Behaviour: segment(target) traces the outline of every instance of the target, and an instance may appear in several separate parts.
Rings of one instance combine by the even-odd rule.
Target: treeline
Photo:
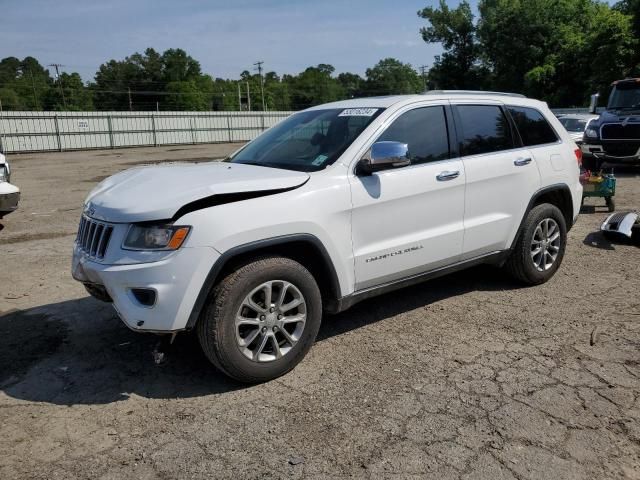
[[[425,81],[410,65],[391,58],[385,59],[366,71],[366,77],[351,73],[336,74],[333,66],[326,64],[309,67],[297,75],[280,75],[269,70],[261,76],[255,72],[243,71],[238,80],[215,78],[202,72],[199,62],[180,49],[169,49],[162,54],[149,47],[143,54],[136,53],[122,60],[112,60],[100,66],[93,82],[85,86],[77,73],[63,73],[56,79],[34,58],[28,57],[21,61],[13,56],[0,61],[0,100],[5,110],[153,110],[186,110],[193,111],[216,110],[297,110],[340,99],[396,93],[416,93],[424,90]]]
[[[110,60],[100,66],[93,80],[84,85],[78,73],[62,73],[56,78],[33,57],[23,58],[7,57],[0,61],[0,102],[3,110],[263,110],[298,110],[322,103],[349,98],[393,94],[417,93],[428,89],[480,89],[516,92],[542,99],[557,107],[586,105],[590,93],[597,91],[605,93],[611,81],[631,75],[640,76],[640,0],[623,0],[613,6],[593,0],[480,0],[477,19],[466,0],[453,9],[442,0],[438,7],[428,7],[417,13],[427,22],[419,33],[425,42],[442,44],[443,53],[435,58],[430,71],[420,74],[410,65],[393,58],[384,59],[367,70],[364,76],[352,73],[336,73],[333,66],[326,64],[309,67],[297,75],[243,71],[237,80],[217,78],[202,72],[199,62],[182,49],[169,49],[162,53],[150,48],[120,60]]]
[[[426,42],[443,44],[444,53],[437,57],[429,73],[430,86],[457,89],[469,88],[516,92],[545,100],[553,106],[582,106],[588,102],[589,94],[598,91],[605,93],[612,81],[629,76],[640,76],[640,0],[623,0],[612,6],[596,0],[481,0],[478,5],[479,16],[475,18],[468,2],[463,0],[456,8],[450,8],[441,0],[438,8],[428,7],[417,13],[428,22],[420,32]]]

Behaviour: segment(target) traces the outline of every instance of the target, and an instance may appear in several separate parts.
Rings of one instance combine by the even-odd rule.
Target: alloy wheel
[[[551,218],[545,218],[539,222],[535,229],[531,243],[531,249],[530,253],[533,264],[538,271],[545,271],[549,269],[554,265],[559,253],[561,245],[561,236],[560,229],[556,221]]]
[[[235,334],[237,344],[244,356],[255,362],[270,362],[286,356],[294,347],[300,339],[304,330],[307,316],[306,301],[300,290],[292,283],[282,280],[273,280],[264,283],[252,290],[244,299],[235,317]]]

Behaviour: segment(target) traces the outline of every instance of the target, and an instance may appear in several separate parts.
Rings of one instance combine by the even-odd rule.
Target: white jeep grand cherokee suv
[[[123,321],[133,330],[168,334],[195,329],[205,354],[222,372],[243,382],[260,382],[282,375],[299,363],[313,344],[324,312],[339,312],[365,298],[480,263],[503,265],[519,281],[532,285],[546,282],[559,267],[565,251],[567,232],[578,214],[582,191],[579,182],[580,151],[545,103],[515,95],[443,91],[423,95],[370,98],[325,104],[294,114],[240,149],[224,162],[134,168],[115,175],[100,183],[87,197],[73,254],[72,274],[96,297],[112,302]]]

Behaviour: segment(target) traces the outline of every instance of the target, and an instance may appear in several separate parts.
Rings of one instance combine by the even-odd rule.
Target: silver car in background
[[[583,142],[583,135],[590,121],[598,118],[598,115],[588,114],[567,114],[559,117],[558,119],[568,132],[572,138],[578,145]]]

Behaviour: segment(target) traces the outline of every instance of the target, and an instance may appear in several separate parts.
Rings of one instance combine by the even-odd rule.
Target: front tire
[[[247,263],[225,276],[214,288],[197,326],[199,341],[206,356],[223,373],[239,381],[247,383],[259,383],[279,377],[294,368],[305,356],[314,342],[321,323],[322,305],[320,291],[312,274],[298,262],[284,257],[267,257]]]
[[[528,285],[538,285],[546,282],[555,274],[563,259],[566,247],[567,233],[566,224],[563,214],[556,206],[549,204],[542,204],[536,206],[527,214],[522,231],[517,239],[511,254],[505,266],[508,272],[517,280]]]

